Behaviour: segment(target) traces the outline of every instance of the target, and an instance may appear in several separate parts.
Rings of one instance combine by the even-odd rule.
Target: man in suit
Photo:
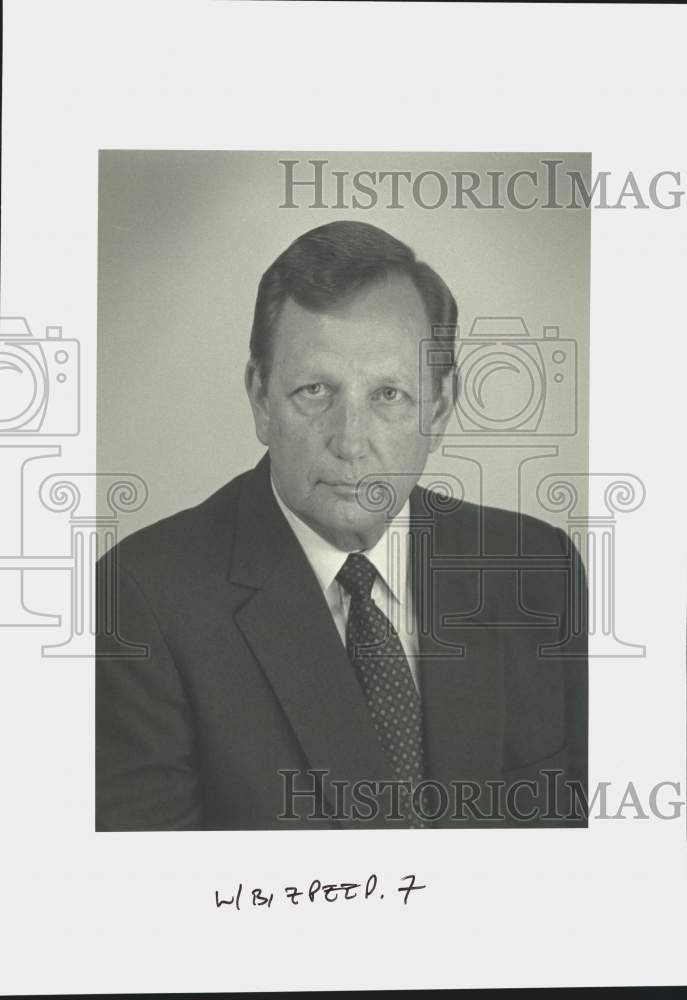
[[[453,343],[445,338],[457,321],[456,301],[442,279],[396,238],[364,222],[335,222],[302,235],[266,270],[258,291],[245,380],[258,438],[268,449],[255,468],[235,477],[206,501],[132,534],[101,560],[98,569],[100,615],[96,671],[96,828],[102,830],[586,826],[587,682],[583,572],[578,554],[563,532],[534,518],[445,498],[418,486],[429,452],[439,445],[454,403]],[[144,657],[127,655],[121,639],[145,646]],[[436,337],[439,364],[424,361]]]

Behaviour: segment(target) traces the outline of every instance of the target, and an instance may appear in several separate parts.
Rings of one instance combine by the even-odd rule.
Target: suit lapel
[[[420,656],[420,672],[427,759],[429,777],[442,782],[449,788],[452,780],[479,781],[500,771],[503,729],[503,675],[502,644],[493,628],[474,626],[454,626],[445,620],[447,615],[474,611],[481,595],[477,568],[460,570],[460,556],[480,554],[480,508],[467,503],[451,514],[439,512],[427,491],[416,488],[411,495],[411,567]]]
[[[247,477],[240,496],[235,547],[230,572],[231,582],[250,589],[248,598],[235,614],[235,621],[272,687],[311,768],[327,770],[329,781],[389,780],[392,775],[369,714],[369,710],[317,580],[300,545],[278,507],[270,485],[268,453]],[[457,513],[438,512],[429,493],[416,487],[410,497],[411,571],[420,658],[420,676],[428,776],[450,787],[451,780],[482,781],[500,771],[503,730],[503,642],[492,626],[452,626],[444,616],[473,610],[481,594],[478,569],[460,570],[460,557],[480,554],[480,507],[465,503]],[[334,811],[333,798],[328,798],[329,808]]]
[[[347,781],[388,779],[392,776],[369,714],[369,710],[317,580],[300,545],[278,507],[272,492],[269,474],[269,458],[266,454],[245,482],[240,499],[235,549],[230,574],[232,582],[251,589],[250,597],[235,614],[235,620],[272,687],[310,765],[329,772],[328,778]]]

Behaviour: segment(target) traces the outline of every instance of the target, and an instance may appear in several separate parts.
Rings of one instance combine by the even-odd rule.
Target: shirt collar
[[[401,606],[406,602],[409,520],[410,505],[408,500],[389,524],[376,544],[370,549],[362,551],[375,567],[381,578]],[[334,546],[311,528],[286,505],[277,492],[272,477],[270,477],[272,489],[277,503],[298,540],[324,593],[332,586],[349,553]]]

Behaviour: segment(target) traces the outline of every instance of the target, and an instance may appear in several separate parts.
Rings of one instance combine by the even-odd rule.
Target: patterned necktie
[[[411,781],[411,788],[424,778],[424,755],[422,737],[422,718],[420,700],[406,656],[397,633],[388,619],[372,600],[371,592],[378,571],[362,553],[350,553],[336,578],[351,597],[346,630],[346,648],[366,697],[377,733],[392,766],[395,780]],[[400,809],[410,827],[420,827],[424,825],[412,809],[409,795],[401,788]]]

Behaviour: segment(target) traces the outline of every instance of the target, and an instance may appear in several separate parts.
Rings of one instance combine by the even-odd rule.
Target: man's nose
[[[330,447],[339,458],[348,462],[356,461],[366,457],[369,448],[368,437],[369,428],[368,423],[368,416],[363,402],[349,398],[340,400],[338,405],[333,408],[331,430]]]

